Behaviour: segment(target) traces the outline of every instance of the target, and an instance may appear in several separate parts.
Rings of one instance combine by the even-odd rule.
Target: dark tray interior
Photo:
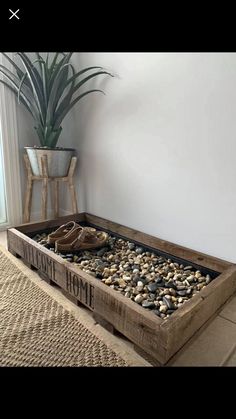
[[[115,233],[110,230],[103,228],[102,229],[94,224],[89,223],[85,222],[80,222],[81,227],[82,226],[88,226],[93,227],[99,230],[105,231],[111,235],[131,242],[141,247],[146,251],[152,252],[159,256],[166,257],[164,258],[170,259],[174,262],[181,264],[185,266],[191,265],[195,270],[200,270],[204,276],[205,275],[209,274],[214,280],[218,275],[219,277],[220,273],[216,271],[206,268],[198,264],[192,263],[192,262],[182,258],[177,257],[173,255],[152,247],[144,245],[142,242],[140,242],[133,240],[129,239],[126,237],[117,233]],[[28,237],[32,238],[33,237],[37,235],[35,234],[40,234],[44,233],[48,234],[53,231],[58,227],[53,227],[55,228],[46,229],[31,233],[28,234]]]

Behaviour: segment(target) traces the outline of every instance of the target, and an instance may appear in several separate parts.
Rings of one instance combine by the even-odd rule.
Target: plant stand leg
[[[59,181],[57,181],[56,179],[52,181],[53,198],[54,212],[54,218],[58,218],[59,214],[59,204],[58,200],[59,194]]]
[[[46,220],[47,218],[47,204],[48,186],[48,179],[49,181],[48,175],[48,171],[47,156],[43,156],[41,157],[42,171],[43,175],[42,180],[42,214],[42,220]]]
[[[74,184],[72,179],[69,179],[69,188],[71,196],[72,206],[72,213],[78,213],[78,209],[76,197],[76,193]]]
[[[77,161],[77,157],[72,157],[69,170],[68,173],[68,180],[69,188],[71,196],[72,206],[72,212],[74,213],[78,213],[78,208],[77,203],[76,192],[74,183],[73,178],[76,165]]]
[[[23,221],[24,223],[28,223],[30,220],[30,216],[32,200],[32,196],[33,180],[32,178],[33,176],[29,160],[27,154],[25,154],[24,157],[25,164],[27,172],[27,181],[25,199],[24,210],[23,217]]]
[[[25,201],[24,210],[24,216],[23,214],[24,223],[26,223],[30,222],[30,216],[32,200],[32,191],[33,183],[32,178],[28,178],[27,182],[26,191]]]

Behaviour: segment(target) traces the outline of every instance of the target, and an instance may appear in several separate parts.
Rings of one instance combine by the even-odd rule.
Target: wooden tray
[[[14,255],[22,258],[24,262],[37,269],[39,274],[51,284],[55,283],[62,288],[67,295],[92,310],[96,319],[100,319],[113,327],[125,336],[136,345],[160,363],[165,364],[219,308],[236,290],[236,265],[231,263],[166,241],[87,213],[80,213],[41,222],[23,224],[15,228],[8,229],[7,235],[8,239],[8,249]],[[131,240],[143,246],[151,249],[176,261],[189,264],[206,272],[215,274],[216,278],[208,285],[165,320],[161,319],[150,311],[145,309],[72,264],[34,241],[31,237],[35,236],[38,232],[51,231],[71,220],[93,226]]]

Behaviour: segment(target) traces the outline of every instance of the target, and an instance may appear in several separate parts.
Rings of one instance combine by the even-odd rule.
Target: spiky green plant
[[[36,124],[35,128],[39,138],[41,146],[46,147],[55,148],[62,130],[61,124],[63,120],[68,113],[82,98],[91,93],[96,92],[105,93],[101,90],[97,89],[88,90],[82,93],[80,88],[91,79],[100,75],[112,75],[101,67],[96,66],[88,67],[76,72],[70,60],[73,53],[55,53],[50,61],[51,55],[48,53],[45,59],[38,53],[36,53],[36,59],[32,60],[26,53],[20,52],[15,54],[20,58],[22,70],[6,53],[2,53],[14,68],[15,72],[10,71],[7,67],[0,65],[0,71],[5,77],[1,82],[11,90],[17,97],[19,103],[22,103],[32,116]],[[89,74],[90,70],[93,73]],[[85,73],[88,73],[85,78]]]

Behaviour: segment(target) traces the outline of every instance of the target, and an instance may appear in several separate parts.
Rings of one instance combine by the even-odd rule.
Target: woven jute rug
[[[127,346],[122,345],[119,340],[96,324],[93,318],[74,305],[52,287],[41,280],[37,274],[24,266],[23,262],[18,260],[0,246],[0,366],[20,366],[24,367],[31,366],[57,367],[62,366],[105,366],[103,367],[145,366],[150,364],[137,355]]]

